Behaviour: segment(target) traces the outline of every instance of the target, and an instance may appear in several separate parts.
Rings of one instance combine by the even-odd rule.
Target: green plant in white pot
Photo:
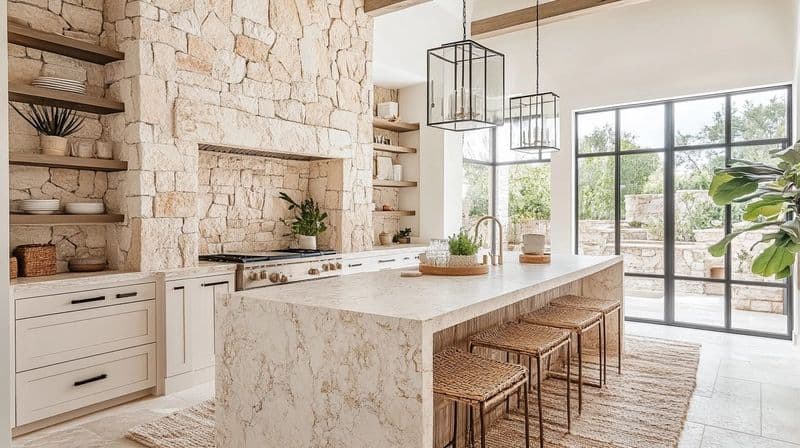
[[[791,147],[771,151],[772,155],[781,161],[776,165],[772,165],[739,160],[733,160],[730,167],[716,169],[709,191],[709,195],[717,205],[744,204],[743,220],[749,223],[746,227],[737,229],[709,248],[709,252],[716,257],[723,257],[732,240],[743,233],[760,231],[761,237],[751,250],[761,247],[761,251],[752,259],[751,272],[764,277],[786,278],[791,274],[796,255],[800,250],[800,188],[800,140]]]
[[[85,117],[79,116],[75,110],[49,106],[29,105],[29,109],[24,112],[17,108],[14,104],[10,103],[11,107],[40,134],[40,145],[42,154],[62,156],[67,155],[67,137],[77,132],[82,127]]]
[[[310,198],[306,199],[299,203],[294,200],[284,192],[280,192],[279,197],[288,203],[290,211],[296,210],[294,218],[290,221],[283,219],[280,220],[289,227],[293,235],[297,237],[298,241],[298,248],[302,249],[315,250],[317,247],[317,236],[328,230],[325,221],[328,216],[326,212],[322,212],[314,200]]]
[[[450,256],[448,264],[452,266],[470,266],[479,264],[477,257],[478,252],[482,244],[482,240],[471,237],[466,230],[462,230],[448,239]]]

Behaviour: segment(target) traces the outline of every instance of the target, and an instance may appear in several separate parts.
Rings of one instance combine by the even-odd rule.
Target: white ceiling
[[[429,2],[377,17],[374,22],[373,75],[374,84],[381,87],[392,88],[400,88],[426,82],[426,50],[437,47],[444,43],[456,41],[462,39],[462,0],[434,0]],[[526,7],[535,5],[535,0],[468,0],[468,17],[483,18]],[[544,3],[553,0],[540,0]]]

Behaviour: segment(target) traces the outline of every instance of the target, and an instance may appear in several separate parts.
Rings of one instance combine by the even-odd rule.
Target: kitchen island
[[[469,277],[437,277],[403,278],[397,270],[373,272],[234,293],[216,302],[217,363],[216,384],[217,445],[232,448],[255,447],[376,447],[431,448],[448,438],[447,407],[435,404],[432,388],[432,355],[450,345],[463,345],[470,335],[546,305],[553,298],[570,293],[593,298],[622,299],[623,284],[622,257],[555,255],[549,265],[519,264],[515,253],[506,253],[506,265],[492,267],[488,275]]]

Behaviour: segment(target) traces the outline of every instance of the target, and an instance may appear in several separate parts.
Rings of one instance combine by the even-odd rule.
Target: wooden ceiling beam
[[[476,37],[489,37],[507,33],[534,26],[536,19],[536,7],[533,6],[478,20],[471,21],[471,36]],[[545,24],[583,14],[590,10],[611,5],[620,6],[624,4],[637,3],[646,0],[554,0],[540,5],[540,23]]]
[[[372,16],[377,16],[397,11],[431,1],[432,0],[364,0],[364,9],[366,13]]]

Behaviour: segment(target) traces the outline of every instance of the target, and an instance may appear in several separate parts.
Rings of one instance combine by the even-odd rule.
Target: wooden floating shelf
[[[398,181],[377,179],[373,179],[373,186],[376,187],[416,187],[418,182],[412,181]]]
[[[56,34],[35,30],[23,25],[8,22],[8,42],[23,46],[99,64],[105,64],[124,59],[124,54],[118,51],[108,49],[97,45]]]
[[[420,127],[419,123],[411,123],[399,121],[391,121],[377,117],[373,117],[373,127],[390,131],[397,132],[403,132],[418,131]]]
[[[375,150],[403,154],[412,154],[417,152],[417,149],[413,148],[393,145],[382,144],[378,143],[373,143],[373,149]]]
[[[397,211],[373,211],[374,215],[381,217],[393,217],[412,216],[416,215],[416,211],[407,211],[399,210]]]
[[[93,224],[98,224],[119,223],[124,221],[124,215],[118,214],[77,215],[69,214],[39,215],[21,214],[10,214],[10,225],[70,225]]]
[[[9,101],[61,107],[97,114],[107,114],[123,112],[125,104],[107,99],[33,86],[16,83],[9,83]]]
[[[99,171],[123,171],[127,170],[127,162],[115,160],[47,155],[11,152],[9,155],[9,164],[14,165],[36,166],[41,167],[90,170]]]

